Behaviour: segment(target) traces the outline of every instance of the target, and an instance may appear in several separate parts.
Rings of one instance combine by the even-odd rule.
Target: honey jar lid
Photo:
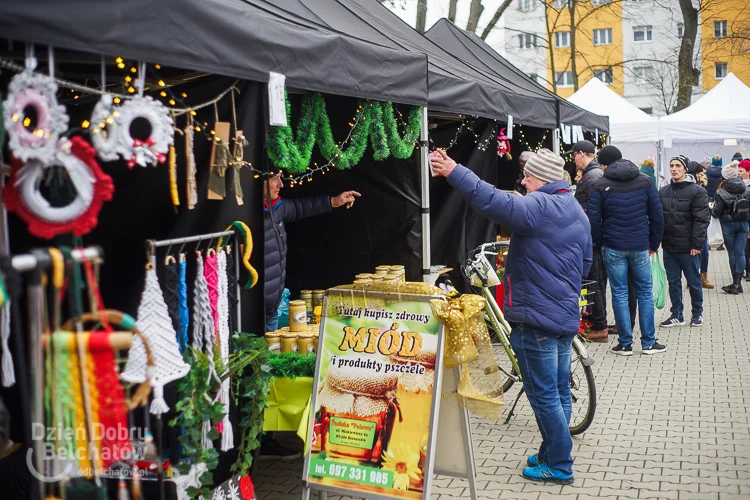
[[[392,271],[396,271],[403,270],[406,268],[402,265],[394,265],[389,268]]]
[[[301,290],[300,293],[300,295],[310,295],[314,292],[311,290]]]
[[[305,306],[305,302],[302,300],[293,300],[289,302],[291,306]]]
[[[264,336],[268,338],[273,338],[280,337],[280,334],[278,330],[270,332],[266,332]]]
[[[284,331],[280,333],[280,337],[285,338],[296,338],[299,336],[297,332],[285,331]]]
[[[319,295],[323,295],[325,294],[325,290],[323,289],[315,289],[317,290],[313,290],[313,294],[316,295],[321,294]]]
[[[378,271],[389,271],[391,266],[387,265],[379,265],[381,266],[377,266],[376,269]]]

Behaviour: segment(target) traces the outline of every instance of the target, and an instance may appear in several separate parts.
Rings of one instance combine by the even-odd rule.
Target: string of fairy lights
[[[173,86],[166,83],[159,73],[161,67],[158,63],[147,68],[157,85],[153,89],[145,86],[146,64],[130,65],[121,57],[117,57],[114,61],[117,68],[124,71],[122,77],[123,94],[104,89],[104,71],[102,75],[102,88],[94,88],[87,85],[62,79],[54,78],[58,86],[68,88],[75,102],[83,95],[111,95],[114,104],[119,105],[125,100],[145,92],[156,94],[158,90],[158,97],[152,96],[166,106],[174,119],[180,116],[189,115],[194,131],[219,146],[228,147],[207,121],[197,120],[197,111],[216,105],[229,95],[234,101],[234,94],[239,92],[236,86],[239,80],[235,80],[230,86],[208,101],[196,104],[188,104],[184,101],[188,96],[187,92],[175,90]],[[303,174],[287,177],[282,170],[259,170],[241,156],[232,156],[228,162],[228,166],[247,168],[256,179],[272,177],[280,174],[290,187],[300,186],[305,182],[311,182],[315,174],[325,175],[335,164],[338,154],[324,164],[312,163]],[[437,146],[433,138],[429,137],[430,146],[450,151],[468,132],[473,136],[476,149],[485,152],[496,138],[501,123],[493,119],[488,133],[478,134],[475,130],[476,117],[462,116],[452,139],[443,147]],[[120,115],[115,106],[110,115],[94,125],[87,119],[82,120],[80,127],[69,130],[68,135],[80,130],[88,131],[93,134],[100,133]],[[546,129],[535,147],[528,143],[523,126],[514,123],[515,136],[525,150],[536,152],[543,147],[550,131]],[[361,103],[349,123],[349,129],[345,139],[337,144],[339,149],[345,148],[349,143],[356,128],[364,115]],[[0,58],[0,67],[17,72],[24,71],[24,67],[8,59]],[[401,129],[406,130],[406,121],[398,106],[394,106]],[[606,134],[598,134],[596,146],[605,145],[607,138]],[[228,142],[243,140],[243,146],[247,144],[244,137],[236,137]]]

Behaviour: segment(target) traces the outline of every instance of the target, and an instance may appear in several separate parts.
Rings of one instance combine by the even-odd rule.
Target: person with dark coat
[[[329,212],[333,209],[344,205],[349,208],[354,204],[355,198],[361,195],[355,191],[346,191],[334,197],[322,196],[294,199],[282,199],[279,194],[280,190],[283,186],[282,175],[278,174],[263,182],[264,212],[264,288],[265,300],[266,332],[273,331],[278,328],[278,308],[285,283],[286,274],[287,238],[285,223]]]
[[[694,175],[690,173],[688,168],[689,160],[684,156],[676,156],[670,162],[671,183],[659,190],[660,199],[664,215],[663,256],[664,266],[669,284],[669,292],[672,305],[670,318],[661,323],[662,328],[685,325],[683,313],[684,309],[681,277],[684,273],[690,291],[692,311],[691,327],[699,327],[703,325],[703,296],[700,272],[700,262],[707,238],[707,230],[710,219],[708,199],[705,189],[697,184]]]
[[[712,159],[711,166],[706,171],[706,175],[708,182],[706,189],[709,201],[713,201],[719,184],[722,182],[722,158],[717,156]]]
[[[578,304],[583,277],[588,274],[592,259],[592,246],[590,228],[585,214],[570,192],[567,182],[562,179],[564,162],[560,156],[546,149],[541,149],[526,162],[524,184],[529,195],[521,196],[504,192],[481,180],[468,169],[455,163],[444,151],[438,151],[432,163],[434,172],[445,177],[470,206],[490,220],[512,231],[505,273],[505,314],[512,327],[511,344],[517,356],[526,393],[543,437],[539,453],[529,457],[522,475],[531,480],[566,484],[573,483],[572,441],[569,430],[571,403],[569,385],[572,343],[579,329],[580,313]]]
[[[607,275],[600,248],[596,247],[593,251],[593,260],[591,269],[586,279],[594,283],[588,287],[594,297],[593,303],[590,308],[591,330],[586,338],[593,342],[608,342],[608,332],[606,299]],[[594,144],[587,140],[583,140],[576,143],[566,154],[571,154],[580,178],[576,186],[575,198],[586,213],[592,189],[595,184],[603,175],[603,171],[596,157],[596,150]]]
[[[720,220],[726,248],[729,255],[730,267],[733,278],[733,284],[721,287],[726,293],[733,294],[743,293],[742,278],[746,263],[744,250],[750,229],[748,221],[750,217],[750,190],[739,177],[737,164],[733,163],[724,167],[722,174],[725,180],[717,191],[712,211],[712,215]]]
[[[610,282],[613,306],[618,334],[618,345],[611,349],[613,353],[631,357],[633,339],[630,312],[628,305],[628,275],[632,278],[638,303],[642,350],[645,355],[666,352],[666,347],[655,340],[654,305],[651,270],[649,256],[657,252],[662,240],[664,225],[662,209],[658,194],[653,182],[630,161],[623,159],[619,150],[613,146],[607,146],[600,151],[598,158],[601,165],[605,166],[604,175],[594,187],[588,209],[594,245],[601,246]]]

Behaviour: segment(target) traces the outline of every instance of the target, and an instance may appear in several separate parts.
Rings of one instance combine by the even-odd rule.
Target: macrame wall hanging
[[[52,158],[46,161],[33,158],[24,163],[17,159],[13,160],[10,178],[3,194],[3,199],[8,210],[15,213],[28,224],[29,232],[39,237],[49,239],[61,234],[72,233],[79,237],[89,232],[96,226],[99,212],[104,202],[112,199],[114,188],[111,178],[102,172],[96,160],[94,149],[80,137],[75,137],[69,141],[65,139],[60,140]],[[76,191],[75,199],[65,206],[53,207],[40,190],[41,181],[52,167],[63,167]]]
[[[229,149],[230,131],[231,126],[229,122],[223,122],[219,121],[218,107],[214,102],[215,119],[213,140],[210,158],[210,171],[208,183],[208,200],[223,200],[226,195],[226,172],[229,167],[230,158],[231,154]]]
[[[194,121],[191,113],[188,113],[186,126],[184,130],[185,141],[186,165],[187,187],[187,206],[189,210],[195,209],[198,199],[196,176],[197,172],[196,163],[194,153]]]
[[[125,369],[121,376],[125,380],[132,383],[139,383],[148,379],[153,387],[154,395],[150,410],[154,414],[158,415],[166,413],[169,409],[164,398],[163,388],[165,384],[181,378],[187,374],[190,368],[181,357],[176,338],[176,334],[161,290],[154,266],[150,262],[146,268],[146,282],[138,312],[137,325],[149,343],[153,351],[156,365],[154,370],[147,370],[146,361],[146,351],[140,339],[134,339],[133,343]]]
[[[229,303],[227,269],[227,255],[224,248],[217,253],[218,289],[218,336],[220,351],[220,359],[226,370],[229,361],[229,346],[231,334],[229,327]],[[229,419],[230,396],[229,392],[230,386],[230,377],[227,377],[222,381],[219,400],[223,405],[223,412],[224,416],[221,425],[222,440],[221,445],[221,450],[226,451],[232,449],[234,440],[232,424]]]

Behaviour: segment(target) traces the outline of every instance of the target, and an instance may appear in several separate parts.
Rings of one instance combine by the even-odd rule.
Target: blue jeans
[[[736,274],[741,274],[745,271],[746,261],[744,251],[750,227],[748,221],[740,222],[721,222],[721,226],[724,239],[724,243],[729,254],[730,268],[733,276]]]
[[[628,275],[630,274],[635,291],[639,314],[639,320],[642,347],[647,348],[651,347],[655,341],[654,306],[650,260],[648,251],[622,251],[603,247],[603,253],[611,286],[612,300],[618,334],[618,341],[624,346],[631,345],[633,341],[630,313],[628,305]]]
[[[690,291],[692,310],[692,316],[697,317],[701,316],[703,311],[703,302],[702,283],[699,268],[701,259],[700,255],[692,256],[688,253],[674,253],[664,250],[663,257],[664,266],[669,284],[669,293],[672,306],[671,311],[672,317],[682,318],[684,309],[683,302],[682,282],[681,280],[683,272],[684,274]]]
[[[708,272],[709,260],[709,251],[708,238],[706,238],[703,249],[700,255],[700,271],[703,275]]]
[[[569,429],[572,407],[569,378],[571,365],[573,335],[558,338],[547,335],[543,332],[527,325],[520,325],[513,328],[511,334],[511,345],[516,355],[521,373],[524,389],[535,416],[542,438],[539,454],[540,461],[567,474],[572,474],[573,459],[571,453],[573,444]]]
[[[278,329],[278,311],[277,307],[272,309],[266,309],[266,328],[265,332],[272,332]]]

